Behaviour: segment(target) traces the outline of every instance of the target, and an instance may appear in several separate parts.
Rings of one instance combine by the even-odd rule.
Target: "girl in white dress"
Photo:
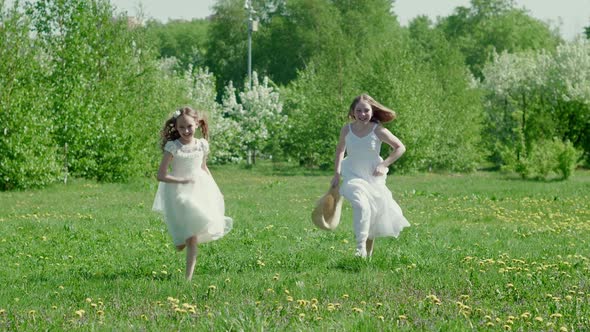
[[[410,225],[404,216],[401,209],[386,186],[386,176],[389,166],[397,160],[405,151],[405,147],[400,140],[380,124],[394,120],[396,116],[395,112],[377,102],[370,96],[364,94],[355,98],[352,103],[348,115],[352,122],[342,127],[335,157],[335,174],[331,182],[332,186],[337,186],[343,177],[340,194],[350,201],[353,209],[354,230],[356,241],[356,255],[364,258],[373,254],[374,238],[390,236],[397,237],[402,229]],[[380,156],[381,141],[394,148],[391,153],[384,161]]]
[[[160,182],[153,206],[154,210],[162,213],[177,250],[182,251],[186,246],[186,278],[191,281],[196,262],[197,250],[197,244],[207,242],[221,238],[231,230],[232,224],[232,219],[225,216],[223,197],[206,164],[206,160],[209,150],[207,121],[203,116],[187,106],[178,110],[167,120],[161,133],[162,141],[163,157],[158,171],[157,178]],[[203,138],[194,138],[196,128],[200,128]]]

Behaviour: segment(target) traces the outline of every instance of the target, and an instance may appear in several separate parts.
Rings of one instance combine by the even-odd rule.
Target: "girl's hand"
[[[338,186],[340,182],[340,174],[335,174],[331,181],[331,186],[334,187]]]
[[[373,176],[383,176],[388,173],[388,167],[382,164],[378,164],[380,165],[377,165],[373,173]]]
[[[195,182],[196,181],[192,178],[186,178],[182,179],[180,183],[183,184],[190,184]]]

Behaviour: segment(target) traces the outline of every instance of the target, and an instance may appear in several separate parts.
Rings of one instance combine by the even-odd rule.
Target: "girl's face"
[[[370,122],[373,116],[373,113],[371,105],[364,101],[359,101],[354,108],[354,117],[356,120],[366,124]]]
[[[179,133],[182,142],[187,143],[191,142],[195,131],[197,127],[197,125],[194,118],[186,115],[182,115],[177,118],[176,123],[176,129]]]

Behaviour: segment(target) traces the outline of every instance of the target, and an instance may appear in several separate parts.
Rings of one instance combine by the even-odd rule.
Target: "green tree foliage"
[[[510,53],[527,50],[554,49],[559,41],[558,35],[548,27],[546,23],[532,17],[523,9],[516,8],[513,0],[471,0],[471,7],[458,7],[453,14],[441,20],[437,25],[449,40],[461,50],[472,73],[478,78],[482,79],[482,70],[486,62],[490,61],[494,51],[500,53],[506,51]]]
[[[331,50],[315,58],[313,63],[291,85],[286,95],[286,106],[289,110],[290,128],[288,151],[303,164],[331,168],[334,150],[340,128],[345,122],[351,100],[358,94],[366,92],[398,112],[398,119],[387,126],[409,147],[406,153],[396,166],[416,170],[441,169],[466,170],[473,169],[480,156],[478,145],[482,114],[477,92],[470,88],[471,77],[465,69],[461,54],[451,48],[441,34],[417,23],[413,34],[417,41],[412,41],[409,34],[395,23],[388,9],[384,5],[381,11],[370,13],[376,17],[364,15],[363,22],[382,22],[383,26],[374,26],[364,32],[355,31],[349,39],[352,46]],[[345,2],[339,3],[339,11],[345,15],[352,12],[359,2],[349,1],[350,7]],[[340,20],[349,24],[350,19]],[[431,48],[425,46],[435,43]]]
[[[256,34],[255,44],[253,48],[253,56],[257,70],[262,73],[269,76],[275,83],[285,85],[296,78],[297,71],[305,68],[313,57],[327,49],[334,48],[336,43],[342,42],[338,20],[333,19],[339,15],[337,11],[327,0],[296,0],[287,2],[282,12],[276,11],[263,22],[260,29]]]
[[[587,41],[579,40],[560,45],[554,53],[542,51],[513,54],[504,53],[495,57],[494,62],[487,65],[484,69],[485,80],[481,87],[487,92],[486,123],[485,139],[496,163],[519,171],[524,177],[534,173],[544,177],[548,172],[531,172],[530,168],[538,164],[541,142],[553,142],[557,137],[557,148],[545,150],[543,157],[553,160],[554,164],[571,161],[575,167],[577,161],[572,158],[559,157],[564,153],[568,156],[579,156],[568,152],[572,146],[588,154],[588,147],[590,128],[590,91],[588,87],[590,83],[590,46]],[[563,170],[563,176],[567,177],[568,172]],[[562,165],[560,169],[571,167]]]
[[[207,39],[207,31],[209,24],[208,19],[196,19],[191,21],[177,20],[173,20],[166,23],[162,23],[156,20],[148,20],[145,27],[149,38],[155,41],[155,46],[159,52],[159,58],[168,58],[173,57],[178,59],[178,70],[182,72],[186,70],[190,67],[195,68],[203,66],[205,61],[205,46]]]
[[[36,59],[45,55],[33,46],[29,36],[29,27],[27,18],[20,13],[18,1],[9,9],[1,0],[0,5],[0,60],[0,190],[22,189],[42,186],[55,181],[61,173],[63,163],[58,156],[58,149],[51,136],[53,125],[50,115],[50,110],[45,102],[49,97],[48,92],[37,85],[38,77],[37,73],[44,70]]]
[[[248,37],[247,26],[248,19],[247,14],[243,7],[244,2],[237,0],[219,0],[214,7],[214,12],[212,21],[209,29],[206,50],[205,64],[216,76],[216,85],[218,88],[218,96],[222,95],[224,86],[229,82],[242,82],[247,74],[247,41]]]
[[[107,181],[122,181],[134,176],[141,176],[155,173],[159,156],[156,152],[159,131],[165,114],[187,100],[183,93],[182,82],[178,77],[165,74],[149,48],[143,30],[123,16],[115,16],[108,1],[83,1],[75,0],[59,1],[46,0],[25,3],[24,9],[18,2],[9,16],[2,6],[2,70],[0,76],[3,87],[0,97],[2,105],[2,155],[7,159],[2,161],[3,176],[0,180],[0,188],[7,189],[44,185],[56,180],[65,161],[69,172],[76,176]]]

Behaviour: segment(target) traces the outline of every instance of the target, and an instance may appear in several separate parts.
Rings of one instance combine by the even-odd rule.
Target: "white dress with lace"
[[[377,123],[368,135],[361,137],[356,136],[350,127],[345,139],[346,149],[346,157],[342,162],[341,166],[343,182],[340,188],[341,195],[351,202],[353,209],[354,229],[357,242],[357,249],[364,252],[365,240],[388,236],[397,237],[404,227],[410,226],[397,202],[393,199],[391,191],[386,186],[386,175],[374,177],[373,173],[377,165],[383,161],[379,154],[381,147],[381,141],[374,132]]]
[[[193,235],[197,235],[197,243],[203,243],[221,238],[232,229],[232,219],[225,216],[224,201],[220,191],[212,176],[201,168],[203,160],[209,150],[208,142],[204,139],[195,139],[192,144],[183,145],[179,140],[168,141],[163,149],[173,154],[170,175],[181,178],[192,178],[194,182],[186,184],[166,183],[160,182],[153,205],[153,210],[162,213],[175,245],[180,245]]]

